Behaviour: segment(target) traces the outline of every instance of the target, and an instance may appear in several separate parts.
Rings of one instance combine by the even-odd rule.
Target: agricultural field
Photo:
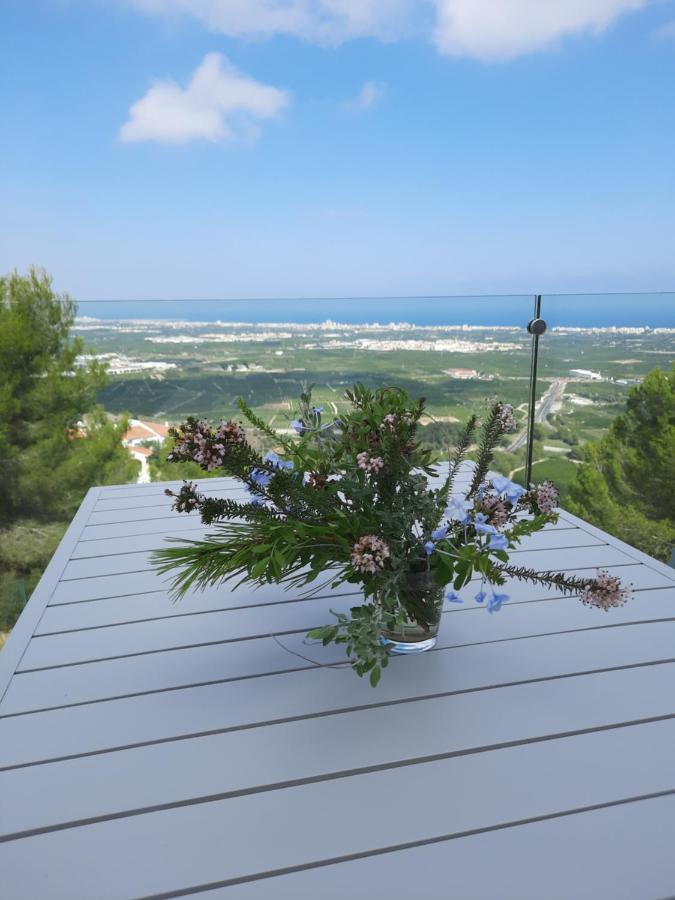
[[[315,401],[325,407],[325,416],[339,416],[344,404],[344,390],[358,380],[370,385],[394,384],[428,400],[427,436],[440,448],[474,412],[480,412],[491,397],[514,404],[519,422],[524,427],[527,410],[531,339],[525,329],[396,325],[389,326],[322,324],[237,324],[152,320],[124,321],[81,319],[76,326],[90,353],[108,365],[109,379],[98,400],[108,413],[173,423],[193,414],[213,419],[236,415],[236,400],[241,396],[278,429],[289,429],[295,401],[304,385],[313,384]],[[537,478],[551,477],[564,488],[573,476],[583,442],[601,436],[615,416],[623,409],[628,390],[655,366],[669,367],[675,357],[675,333],[664,331],[553,330],[541,339],[537,396],[541,406],[536,446]],[[505,440],[501,468],[516,477],[524,462],[524,447],[512,450]],[[550,403],[540,403],[552,391]]]

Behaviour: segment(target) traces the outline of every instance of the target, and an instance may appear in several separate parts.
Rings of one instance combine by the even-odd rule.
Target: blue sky
[[[0,51],[0,272],[37,263],[53,274],[57,287],[79,298],[238,297],[434,294],[674,289],[675,279],[675,0],[261,0],[4,0]]]

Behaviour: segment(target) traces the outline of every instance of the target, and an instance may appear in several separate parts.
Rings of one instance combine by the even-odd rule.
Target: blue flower
[[[263,458],[265,462],[278,469],[292,469],[294,466],[293,462],[289,460],[282,460],[275,452],[268,452]]]
[[[475,529],[478,533],[492,535],[496,534],[496,530],[494,526],[488,524],[482,523],[475,523]]]
[[[261,497],[253,496],[250,502],[252,506],[259,507],[263,505],[264,505],[264,501]]]
[[[254,470],[251,474],[251,480],[257,485],[262,488],[266,487],[270,483],[272,479],[271,473],[266,472],[262,470]]]
[[[475,530],[479,533],[492,535],[496,533],[495,527],[487,524],[487,515],[478,512],[474,517],[474,524]]]
[[[467,510],[472,508],[472,503],[464,500],[458,497],[453,497],[450,501],[445,511],[445,515],[450,519],[457,520],[464,524],[468,522],[469,518]]]
[[[492,597],[490,598],[487,609],[489,613],[493,613],[499,611],[501,608],[503,603],[509,600],[509,595],[505,593],[500,594],[493,592]]]
[[[525,493],[525,489],[519,485],[502,476],[495,476],[492,480],[493,488],[500,494],[504,494],[507,499],[515,504],[521,496]]]
[[[453,590],[455,589],[451,589],[446,593],[446,598],[449,602],[456,603],[462,603],[464,602],[458,594]]]
[[[439,541],[444,539],[449,529],[447,525],[439,528],[432,532],[432,539],[435,541]]]
[[[492,534],[489,539],[488,544],[489,549],[494,550],[502,550],[507,549],[508,545],[508,539],[504,535],[500,534]]]
[[[429,541],[424,544],[424,548],[427,554],[427,555],[431,555],[435,550],[436,546],[434,542],[433,541]]]
[[[324,412],[324,405],[320,405],[312,408],[312,410],[311,410],[314,415],[318,415]]]
[[[481,589],[475,596],[474,600],[478,603],[483,603],[487,596],[487,594],[485,590]]]
[[[492,479],[492,483],[495,490],[499,493],[504,493],[508,489],[512,482],[507,478],[501,475],[497,475]]]
[[[519,485],[512,482],[506,492],[506,498],[514,504],[519,500],[522,495],[526,493],[525,488]]]
[[[293,420],[291,423],[291,428],[295,430],[299,434],[306,430],[307,430],[305,426],[302,421],[298,420]]]

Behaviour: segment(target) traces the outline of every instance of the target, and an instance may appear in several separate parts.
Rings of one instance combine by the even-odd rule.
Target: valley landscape
[[[98,397],[106,412],[173,424],[192,414],[214,419],[236,415],[236,398],[242,396],[278,430],[289,430],[297,397],[305,384],[314,384],[314,401],[324,406],[324,416],[340,416],[345,389],[355,382],[399,385],[428,401],[425,438],[441,450],[473,412],[479,412],[489,398],[499,397],[515,407],[521,431],[502,447],[501,469],[517,478],[524,461],[526,416],[532,339],[525,328],[506,325],[436,325],[321,322],[314,323],[193,321],[178,319],[107,319],[81,315],[74,330],[85,340],[88,358],[94,357],[106,365],[110,378]],[[573,475],[581,445],[602,435],[614,417],[622,411],[628,390],[655,367],[669,368],[675,358],[675,329],[640,326],[574,327],[558,326],[540,340],[535,439],[536,478],[553,477],[563,489]]]

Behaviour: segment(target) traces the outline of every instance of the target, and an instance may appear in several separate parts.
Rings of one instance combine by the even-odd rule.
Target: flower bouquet
[[[557,491],[549,481],[525,488],[489,471],[500,436],[516,429],[513,409],[505,403],[493,402],[481,424],[472,416],[450,456],[447,478],[439,478],[432,450],[421,443],[417,432],[426,401],[412,400],[406,392],[393,386],[372,391],[359,383],[345,393],[351,409],[336,420],[324,421],[322,407],[311,406],[311,389],[302,394],[297,417],[291,424],[297,436],[279,435],[241,399],[238,404],[246,422],[273,443],[275,451],[264,454],[254,448],[241,424],[231,420],[214,427],[193,417],[171,432],[175,442],[169,460],[198,462],[205,471],[218,470],[241,481],[248,495],[246,500],[208,498],[190,481],[172,495],[178,512],[199,511],[203,523],[214,528],[205,538],[155,552],[159,572],[174,572],[174,595],[228,581],[284,584],[288,589],[309,586],[309,595],[347,583],[361,588],[364,599],[346,614],[334,613],[336,621],[309,632],[308,639],[344,644],[353,669],[376,685],[392,653],[418,652],[434,646],[444,601],[461,603],[472,579],[474,600],[495,614],[509,598],[503,589],[509,578],[552,586],[565,593],[579,595],[583,603],[606,610],[624,603],[630,592],[613,576],[601,571],[595,578],[583,578],[512,564],[508,554],[523,538],[556,521]],[[469,487],[460,493],[453,490],[457,473],[469,471]],[[476,445],[476,460],[465,463],[466,454]]]

